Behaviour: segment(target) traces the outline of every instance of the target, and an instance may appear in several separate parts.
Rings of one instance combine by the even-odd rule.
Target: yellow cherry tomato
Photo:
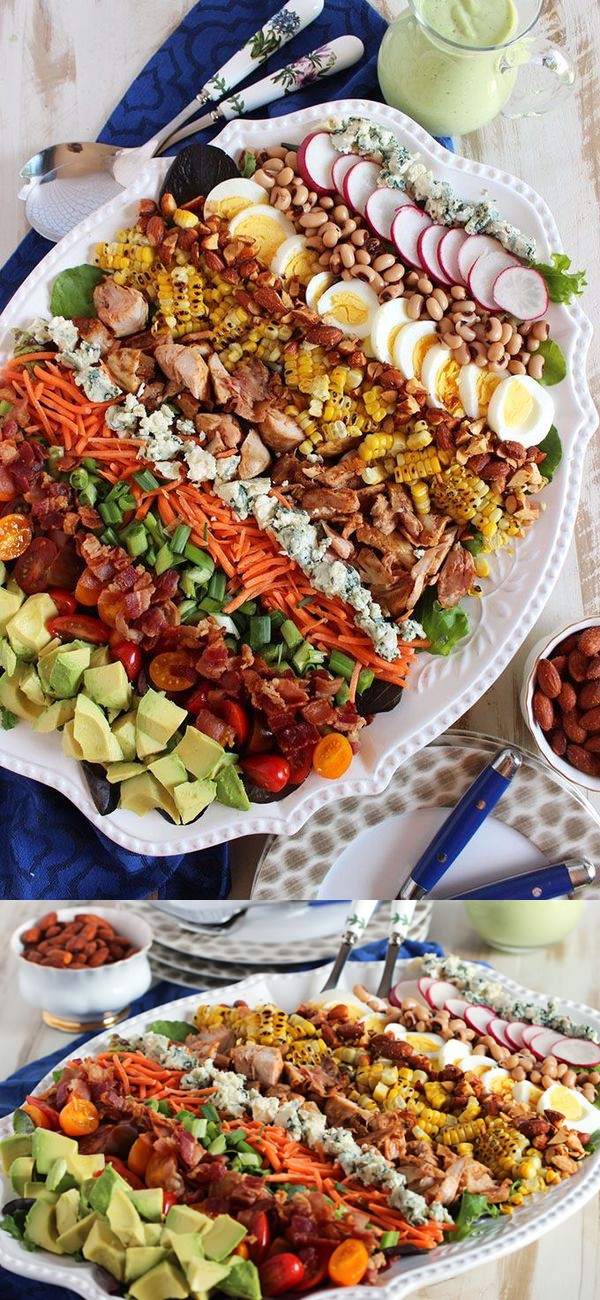
[[[353,756],[353,751],[351,745],[346,736],[333,732],[323,737],[317,744],[313,754],[313,767],[318,775],[333,780],[340,778],[349,769]]]
[[[15,513],[6,515],[0,519],[0,557],[2,561],[15,559],[27,549],[32,539],[32,529],[26,516]]]
[[[60,1112],[59,1119],[62,1130],[68,1136],[75,1138],[93,1133],[99,1126],[100,1121],[98,1110],[92,1102],[71,1093],[69,1100]]]
[[[339,1286],[348,1287],[356,1285],[361,1281],[369,1265],[369,1254],[364,1244],[360,1240],[351,1238],[342,1242],[333,1252],[329,1261],[328,1270],[330,1279]]]

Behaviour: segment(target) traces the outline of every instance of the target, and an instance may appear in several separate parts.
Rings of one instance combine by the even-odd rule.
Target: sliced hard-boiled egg
[[[371,330],[371,344],[374,355],[382,363],[391,365],[393,361],[393,347],[395,338],[399,330],[410,321],[405,298],[397,298],[389,301],[379,306],[374,318]]]
[[[336,281],[318,298],[317,311],[345,333],[360,338],[365,338],[370,334],[374,317],[379,305],[377,295],[366,282],[357,279]]]
[[[401,1025],[395,1022],[391,1022],[386,1025],[383,1031],[386,1035],[391,1035],[394,1039],[406,1041],[407,1039],[408,1031]],[[365,1020],[365,1027],[367,1027],[367,1020]]]
[[[306,291],[305,295],[306,305],[312,310],[317,310],[317,304],[321,295],[333,284],[335,278],[331,272],[325,271],[321,271],[311,277],[306,286]]]
[[[386,1019],[384,1015],[371,1012],[360,1021],[367,1032],[386,1033],[392,1032],[397,1026],[386,1026]],[[400,1037],[404,1038],[404,1032],[399,1035],[393,1034],[394,1037]]]
[[[406,1032],[406,1041],[411,1045],[415,1052],[425,1055],[435,1055],[444,1044],[443,1038],[439,1034],[424,1032],[411,1032]]]
[[[255,243],[255,256],[267,266],[270,266],[279,247],[295,233],[291,222],[277,209],[266,204],[259,204],[242,208],[229,222],[230,233],[240,238],[252,239]]]
[[[582,1093],[558,1083],[550,1086],[542,1095],[537,1104],[538,1113],[543,1114],[548,1110],[553,1110],[564,1116],[564,1122],[566,1127],[575,1129],[581,1132],[590,1133],[594,1132],[598,1126],[598,1109],[584,1097]]]
[[[554,415],[554,404],[547,390],[530,376],[515,375],[507,378],[495,390],[490,399],[487,415],[487,423],[501,440],[515,441],[526,447],[538,445],[547,435],[553,423]]]
[[[440,1068],[449,1065],[461,1062],[472,1055],[472,1050],[470,1044],[463,1042],[459,1039],[450,1039],[443,1044],[437,1055],[437,1060]]]
[[[296,278],[302,283],[306,284],[311,280],[318,265],[318,261],[313,250],[307,248],[306,235],[293,235],[280,245],[272,260],[270,268],[273,273],[286,279]]]
[[[449,349],[437,344],[429,348],[423,360],[421,370],[421,383],[427,391],[429,405],[435,408],[444,409],[454,415],[462,413],[462,407],[459,392],[460,366]]]
[[[515,1101],[527,1104],[532,1107],[536,1107],[542,1095],[542,1090],[528,1080],[524,1080],[515,1083],[512,1094]]]
[[[486,1092],[503,1095],[513,1093],[514,1082],[508,1070],[500,1066],[496,1066],[485,1070],[481,1077],[483,1089]]]
[[[222,182],[213,187],[206,197],[204,209],[205,215],[217,215],[225,220],[231,220],[239,211],[250,206],[268,204],[268,193],[257,182],[247,179],[237,177]]]
[[[326,1012],[337,1006],[346,1006],[353,1015],[353,1018],[358,1019],[362,1017],[368,1009],[364,1001],[361,1001],[353,992],[342,990],[329,990],[311,997],[309,1004],[320,1008]]]
[[[498,385],[505,382],[505,377],[471,363],[460,368],[459,383],[459,394],[461,403],[468,418],[476,420],[486,415],[491,397]]]
[[[428,350],[435,345],[438,337],[435,325],[432,321],[422,321],[409,324],[402,327],[395,336],[392,355],[394,366],[398,368],[405,379],[420,378],[423,362]]]
[[[474,1054],[473,1055],[458,1062],[459,1068],[466,1072],[474,1073],[480,1077],[490,1068],[496,1068],[497,1063],[493,1058]]]

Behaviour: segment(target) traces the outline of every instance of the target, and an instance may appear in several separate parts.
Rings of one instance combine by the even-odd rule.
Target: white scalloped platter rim
[[[526,1247],[582,1209],[600,1190],[600,1149],[585,1160],[582,1171],[538,1197],[533,1196],[513,1215],[496,1220],[481,1237],[458,1244],[439,1247],[429,1257],[407,1257],[389,1272],[383,1285],[323,1289],[309,1293],[314,1300],[402,1300],[422,1286],[438,1283],[494,1261]],[[94,1281],[90,1266],[74,1262],[67,1264],[48,1254],[26,1252],[15,1239],[0,1234],[0,1264],[11,1272],[55,1286],[65,1285],[87,1300],[106,1300],[106,1292]],[[202,1000],[210,1004],[251,995],[249,999],[272,998],[286,1010],[320,990],[327,965],[315,971],[278,975],[270,983],[268,974],[255,974],[242,981],[202,992]],[[199,993],[193,993],[124,1021],[118,1028],[118,1034],[141,1031],[155,1018],[181,1017],[192,1012],[199,1001]],[[557,997],[558,1012],[570,1016],[577,1023],[590,1024],[600,1033],[600,1011]],[[547,995],[527,989],[495,970],[494,977],[506,993],[544,1007]],[[361,982],[374,992],[382,972],[382,962],[356,963]],[[111,1030],[92,1037],[80,1052],[87,1054],[105,1050]],[[409,960],[398,963],[398,978],[413,972],[415,961]],[[0,1138],[12,1132],[10,1115],[0,1120]],[[47,1074],[33,1090],[36,1094],[51,1086],[53,1075]],[[61,1066],[70,1060],[67,1052]],[[8,1189],[6,1176],[0,1175]]]
[[[425,655],[411,673],[401,707],[377,716],[363,736],[362,748],[345,777],[333,784],[314,775],[284,801],[255,806],[246,814],[213,803],[199,822],[176,829],[155,812],[140,820],[134,813],[119,810],[105,817],[97,811],[78,765],[63,754],[54,735],[34,734],[26,725],[1,735],[0,765],[51,787],[67,797],[93,825],[115,843],[135,853],[163,856],[195,851],[250,834],[293,834],[320,808],[339,798],[381,793],[398,767],[447,729],[490,688],[518,650],[548,601],[567,555],[577,513],[586,446],[599,422],[584,372],[593,327],[577,301],[570,306],[549,306],[553,335],[558,337],[570,363],[567,379],[553,390],[565,452],[562,466],[544,495],[548,508],[516,548],[516,558],[506,575],[500,565],[476,611],[477,625],[470,639],[447,660]],[[459,178],[462,192],[473,197],[484,189],[496,198],[509,219],[535,234],[542,257],[562,248],[556,224],[545,201],[521,180],[495,168],[450,153],[401,112],[373,101],[339,100],[267,120],[231,121],[213,141],[234,155],[244,147],[299,139],[332,116],[364,115],[394,130],[400,139],[432,165],[439,176]],[[0,359],[9,353],[9,329],[48,309],[45,296],[49,281],[60,269],[73,264],[73,257],[89,258],[90,245],[124,224],[125,214],[133,216],[138,198],[155,192],[171,160],[153,160],[142,169],[135,183],[78,225],[44,258],[18,290],[0,318]],[[530,592],[530,572],[539,574],[534,593]]]

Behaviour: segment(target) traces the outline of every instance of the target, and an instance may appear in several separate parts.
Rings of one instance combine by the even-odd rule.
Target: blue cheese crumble
[[[112,379],[104,368],[96,363],[100,360],[100,348],[81,339],[74,322],[59,315],[47,320],[37,317],[29,327],[27,333],[39,343],[53,343],[58,349],[57,358],[61,363],[74,370],[75,383],[82,388],[88,400],[100,403],[113,400],[121,396],[122,390]]]

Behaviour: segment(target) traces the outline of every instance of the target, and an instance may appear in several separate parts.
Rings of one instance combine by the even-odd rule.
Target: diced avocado
[[[125,1249],[105,1221],[97,1219],[92,1225],[82,1248],[84,1258],[104,1268],[120,1281],[124,1281],[125,1269]]]
[[[203,1234],[202,1241],[203,1250],[208,1259],[220,1262],[228,1257],[240,1243],[247,1234],[247,1229],[227,1214],[222,1214],[217,1216],[211,1228]]]
[[[74,717],[75,709],[75,699],[58,699],[46,707],[32,725],[33,730],[40,733],[47,733],[61,728]]]
[[[116,721],[112,723],[111,728],[120,745],[124,761],[131,762],[136,759],[136,747],[135,743],[136,729],[135,723],[136,717],[136,711],[133,709],[126,714],[119,717]]]
[[[48,1190],[45,1183],[40,1181],[35,1181],[31,1182],[27,1182],[24,1187],[23,1196],[28,1199],[40,1199],[45,1201],[50,1204],[55,1205],[59,1199],[59,1193]]]
[[[127,1190],[128,1183],[123,1179],[110,1163],[104,1170],[101,1176],[95,1180],[95,1186],[92,1190],[88,1200],[91,1208],[101,1214],[106,1214],[112,1196],[116,1189]]]
[[[36,668],[32,665],[25,665],[20,681],[19,686],[20,691],[24,694],[35,704],[40,705],[44,710],[48,702],[45,697],[39,677]]]
[[[11,1184],[18,1197],[23,1197],[26,1183],[32,1180],[34,1163],[32,1156],[20,1156],[13,1161],[10,1168],[10,1178]]]
[[[65,1253],[58,1242],[58,1236],[55,1206],[44,1200],[36,1200],[26,1217],[25,1230],[27,1239],[34,1244],[57,1254]]]
[[[3,637],[0,641],[0,666],[6,673],[8,677],[12,676],[16,669],[17,665],[17,658],[7,638]]]
[[[250,810],[251,804],[242,781],[236,769],[232,766],[226,766],[218,775],[216,779],[216,796],[218,801],[227,806],[245,811]]]
[[[47,1175],[52,1164],[57,1160],[62,1158],[67,1159],[71,1156],[76,1155],[78,1150],[76,1141],[61,1133],[46,1129],[36,1128],[32,1136],[32,1153],[38,1173]]]
[[[7,623],[14,615],[18,611],[24,600],[24,592],[11,592],[2,587],[0,590],[0,632],[4,635]]]
[[[130,1286],[127,1294],[135,1300],[186,1300],[189,1295],[189,1288],[184,1276],[174,1264],[167,1260],[163,1260],[160,1264],[145,1274]]]
[[[213,1221],[207,1216],[185,1205],[175,1205],[170,1209],[166,1219],[165,1227],[173,1233],[202,1233],[210,1228]]]
[[[171,795],[156,779],[150,772],[146,771],[142,774],[126,781],[121,785],[119,807],[136,812],[140,816],[156,809],[162,809],[167,812],[178,825],[180,820],[179,811]]]
[[[72,1226],[59,1236],[58,1243],[66,1254],[74,1254],[82,1250],[86,1242],[92,1228],[98,1219],[98,1215],[93,1212],[81,1219],[75,1222]]]
[[[90,663],[90,667],[97,667],[106,665],[112,663],[111,653],[109,647],[105,645],[101,645],[93,648],[91,654]]]
[[[39,650],[38,655],[38,667],[40,661],[57,651],[65,648],[63,642],[57,637],[55,637]],[[79,646],[87,643],[76,641],[69,642],[70,647]]]
[[[53,660],[49,675],[50,693],[58,698],[70,698],[76,695],[81,686],[81,682],[90,660],[90,647],[76,649],[64,648],[57,653]]]
[[[141,1246],[126,1248],[125,1269],[125,1282],[132,1282],[144,1275],[165,1259],[167,1253],[165,1247],[155,1246]]]
[[[128,1189],[127,1194],[140,1216],[145,1220],[159,1225],[162,1221],[163,1203],[163,1188],[143,1188],[138,1190]]]
[[[194,727],[188,726],[182,739],[173,752],[183,763],[187,771],[199,780],[210,776],[225,752],[222,746]]]
[[[2,1169],[5,1174],[9,1173],[11,1166],[15,1159],[24,1156],[30,1156],[32,1153],[32,1133],[25,1133],[23,1134],[12,1134],[0,1141],[0,1156],[2,1163]]]
[[[77,698],[74,717],[74,738],[81,747],[84,759],[88,761],[105,763],[122,760],[123,756],[119,744],[99,706],[85,695],[79,694]]]
[[[63,1192],[60,1196],[56,1204],[56,1220],[59,1237],[65,1234],[77,1223],[79,1211],[79,1190],[76,1188]]]
[[[182,761],[173,753],[163,756],[148,765],[149,770],[163,786],[172,792],[176,786],[187,781],[187,773]]]
[[[84,1154],[78,1152],[74,1155],[66,1157],[67,1161],[67,1167],[69,1174],[73,1176],[79,1186],[86,1180],[94,1178],[94,1176],[104,1170],[105,1166],[105,1158],[102,1153]]]
[[[116,784],[128,780],[145,772],[144,766],[140,763],[133,761],[122,761],[114,763],[108,765],[106,769],[106,776],[109,783]]]
[[[75,758],[80,761],[83,759],[83,751],[81,746],[74,737],[74,718],[64,725],[61,737],[63,752],[70,757]]]
[[[132,691],[123,663],[117,660],[100,666],[87,668],[84,674],[84,690],[94,702],[108,709],[128,710],[130,703]]]
[[[230,1261],[230,1270],[227,1278],[222,1281],[219,1290],[237,1300],[261,1300],[261,1287],[257,1267],[253,1262],[236,1257]]]
[[[144,1240],[146,1245],[153,1246],[162,1244],[163,1231],[163,1227],[162,1223],[144,1222]]]
[[[42,592],[29,596],[6,623],[6,631],[13,649],[18,656],[33,658],[52,638],[45,625],[58,614],[56,605],[47,593]]]
[[[48,1190],[61,1192],[67,1189],[63,1184],[63,1180],[68,1180],[70,1186],[74,1186],[74,1181],[68,1173],[67,1166],[67,1160],[63,1157],[59,1157],[51,1164],[46,1176],[46,1185]]]
[[[183,724],[187,717],[187,711],[168,699],[164,692],[159,692],[149,689],[140,700],[136,718],[136,745],[138,757],[143,758],[162,751],[178,727]]]
[[[145,1240],[142,1221],[135,1206],[130,1200],[124,1189],[116,1187],[109,1202],[106,1213],[111,1229],[125,1247],[138,1246],[144,1246]]]
[[[186,782],[176,787],[173,793],[176,805],[181,815],[181,820],[184,825],[190,822],[211,803],[216,799],[216,784],[209,780],[197,780],[192,782]]]
[[[57,638],[51,641],[39,652],[37,666],[44,690],[48,693],[52,693],[51,684],[52,671],[59,657],[69,656],[77,651],[83,651],[82,660],[86,659],[84,667],[88,666],[91,653],[91,647],[88,643],[78,640],[73,640],[66,645]],[[71,694],[76,694],[76,687]]]
[[[20,689],[20,683],[27,666],[26,664],[19,664],[10,679],[5,675],[0,678],[0,704],[18,717],[31,722],[36,720],[43,711],[44,706],[35,703],[31,700]]]
[[[230,1265],[210,1261],[203,1256],[200,1238],[196,1234],[174,1236],[173,1241],[173,1249],[184,1272],[190,1289],[195,1294],[208,1292],[211,1288],[216,1287],[228,1276]]]

